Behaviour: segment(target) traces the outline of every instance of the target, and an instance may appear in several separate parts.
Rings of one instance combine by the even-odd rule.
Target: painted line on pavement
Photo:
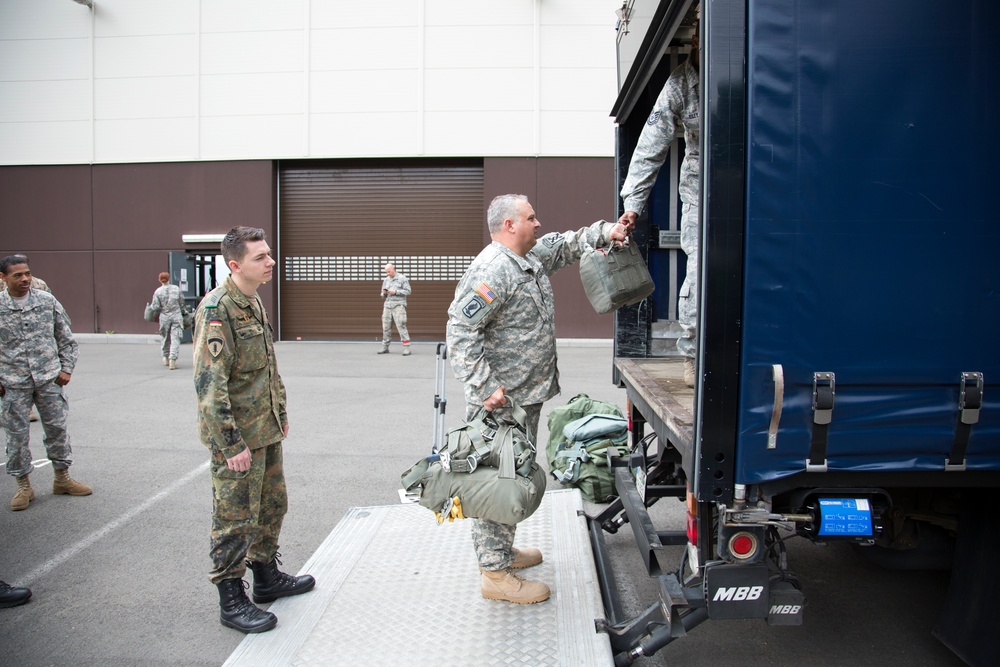
[[[61,552],[18,580],[20,585],[29,586],[38,579],[107,535],[121,527],[178,489],[206,471],[210,462],[206,461],[161,491],[85,538]]]
[[[39,468],[47,466],[51,464],[51,460],[47,459],[41,459],[35,460],[31,462],[35,468]]]

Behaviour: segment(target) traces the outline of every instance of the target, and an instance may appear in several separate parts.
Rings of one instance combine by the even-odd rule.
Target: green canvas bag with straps
[[[420,460],[401,476],[402,486],[407,493],[417,495],[419,504],[434,511],[440,521],[454,514],[453,509],[460,505],[460,518],[483,518],[507,524],[515,524],[531,516],[540,504],[546,487],[546,475],[535,460],[536,449],[526,436],[526,413],[508,397],[511,409],[500,416],[482,409],[466,424],[448,432],[446,441],[440,450]]]
[[[627,423],[620,408],[612,403],[592,399],[585,394],[578,394],[565,405],[553,409],[548,416],[549,440],[546,450],[549,469],[554,478],[564,485],[579,488],[583,497],[592,502],[606,502],[617,495],[614,484],[614,471],[609,464],[608,448],[627,445]],[[603,420],[608,428],[597,430],[598,435],[586,432],[586,426]],[[592,415],[608,415],[617,419],[602,420],[586,419]],[[578,442],[572,439],[583,438]]]

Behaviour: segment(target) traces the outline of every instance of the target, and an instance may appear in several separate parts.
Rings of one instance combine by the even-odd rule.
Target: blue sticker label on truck
[[[827,498],[819,500],[821,519],[818,536],[873,536],[872,510],[869,500],[865,498]]]

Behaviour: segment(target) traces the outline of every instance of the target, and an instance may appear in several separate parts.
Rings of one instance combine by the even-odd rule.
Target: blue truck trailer
[[[886,567],[951,568],[951,587],[934,634],[969,665],[994,665],[1000,644],[994,600],[1000,593],[995,559],[1000,547],[996,492],[1000,487],[1000,217],[995,180],[1000,149],[1000,4],[987,0],[703,0],[624,1],[619,29],[619,94],[616,103],[618,187],[653,103],[671,70],[689,54],[695,13],[700,11],[701,161],[701,274],[695,387],[688,388],[670,344],[684,254],[677,251],[677,166],[683,145],[674,145],[635,232],[658,288],[650,298],[616,313],[614,380],[627,390],[633,437],[631,451],[615,461],[617,500],[588,522],[617,664],[628,664],[659,649],[707,619],[760,618],[773,625],[801,625],[810,582],[798,579],[783,545],[792,536],[820,543],[846,541]],[[630,525],[647,568],[659,587],[659,602],[635,618],[624,618],[602,535]],[[673,496],[687,502],[687,526],[658,527],[650,520],[649,505]],[[674,570],[662,562],[664,545],[685,545],[683,562]]]

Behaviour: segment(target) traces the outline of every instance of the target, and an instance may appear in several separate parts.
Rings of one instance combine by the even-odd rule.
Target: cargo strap
[[[955,431],[955,438],[950,455],[945,463],[945,471],[962,471],[966,469],[966,452],[971,436],[972,426],[978,422],[983,398],[983,374],[979,372],[966,372],[961,374],[958,406],[959,410]]]
[[[813,391],[813,425],[809,457],[806,463],[806,472],[827,472],[827,451],[829,424],[831,423],[835,397],[835,374],[831,372],[815,372],[814,376]]]

